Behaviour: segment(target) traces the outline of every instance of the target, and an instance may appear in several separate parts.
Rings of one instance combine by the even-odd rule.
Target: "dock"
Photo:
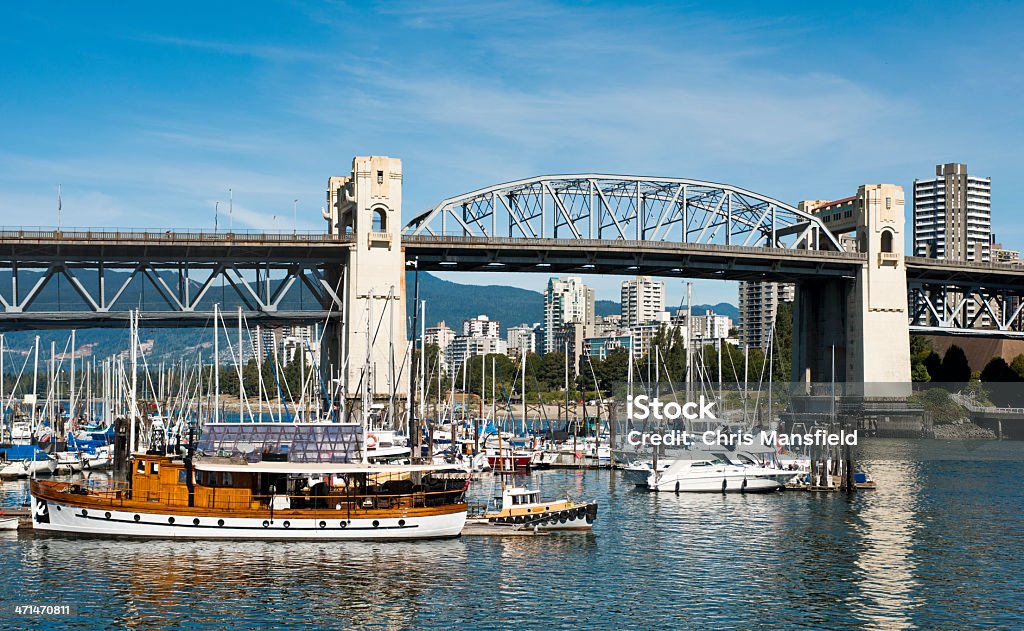
[[[5,508],[0,511],[0,517],[18,517],[19,521],[18,530],[32,530],[31,510],[27,507],[18,507],[16,508]]]

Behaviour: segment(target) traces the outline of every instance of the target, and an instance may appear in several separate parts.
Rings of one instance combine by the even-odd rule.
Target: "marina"
[[[859,460],[880,484],[877,491],[848,497],[844,493],[743,495],[646,493],[625,482],[620,471],[537,471],[516,479],[552,498],[571,493],[597,500],[602,512],[591,533],[473,536],[426,542],[290,542],[103,539],[34,534],[30,530],[0,534],[0,561],[12,591],[35,601],[77,603],[76,617],[64,621],[68,628],[93,628],[98,617],[117,627],[139,624],[160,628],[185,619],[202,628],[244,627],[448,629],[453,616],[467,630],[496,628],[489,613],[499,606],[504,612],[502,625],[570,629],[589,624],[609,629],[732,628],[792,629],[828,617],[832,629],[899,628],[957,628],[968,615],[978,628],[1009,628],[1021,612],[1014,579],[1024,568],[1012,549],[1024,524],[1024,505],[1012,479],[1024,474],[1024,442],[986,442],[971,446],[955,441],[874,439],[860,446]],[[27,500],[27,481],[3,482],[3,503],[15,507]],[[471,485],[470,502],[487,501],[489,473]],[[54,581],[55,576],[80,576],[83,567],[104,567],[88,580]],[[316,563],[315,585],[309,584],[310,563]],[[294,585],[282,593],[276,585]]]

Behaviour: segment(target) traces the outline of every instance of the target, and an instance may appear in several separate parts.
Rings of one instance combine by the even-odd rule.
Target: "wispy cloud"
[[[167,36],[163,35],[139,35],[134,39],[152,43],[219,53],[229,55],[254,58],[264,61],[280,63],[293,63],[322,62],[328,60],[324,54],[308,49],[266,44],[253,44],[233,42],[224,40],[209,40]]]

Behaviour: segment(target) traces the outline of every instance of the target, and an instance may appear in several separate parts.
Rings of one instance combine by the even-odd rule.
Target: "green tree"
[[[1021,381],[1021,377],[1010,367],[1003,358],[995,355],[986,365],[981,372],[980,379],[983,382],[1014,382]]]
[[[936,352],[933,350],[923,359],[923,365],[930,378],[924,381],[942,382],[942,357]]]
[[[1013,360],[1010,365],[1014,372],[1024,380],[1024,354],[1018,354]]]
[[[941,377],[938,381],[953,383],[966,383],[971,381],[972,373],[965,353],[962,348],[957,345],[952,345],[946,352],[943,358],[941,368]]]
[[[915,382],[927,382],[931,380],[931,376],[926,362],[933,352],[930,342],[925,336],[917,335],[910,335],[910,349],[912,380]]]
[[[783,302],[778,305],[776,313],[773,342],[772,378],[775,383],[788,383],[791,379],[793,328],[793,305],[789,302]]]

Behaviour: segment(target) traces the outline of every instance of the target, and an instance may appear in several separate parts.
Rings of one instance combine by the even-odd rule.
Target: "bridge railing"
[[[233,229],[226,231],[213,231],[170,229],[162,231],[114,228],[109,227],[56,229],[47,227],[20,227],[16,229],[7,227],[0,227],[0,240],[15,241],[19,240],[32,241],[140,241],[163,242],[198,241],[204,242],[291,243],[302,242],[313,243],[350,241],[352,237],[345,235],[336,235],[321,231],[265,231],[249,229]]]
[[[840,252],[828,250],[797,250],[786,248],[772,248],[749,246],[651,240],[593,239],[547,238],[539,239],[527,237],[490,237],[468,236],[461,234],[436,234],[403,235],[403,242],[412,243],[430,243],[476,245],[482,244],[497,245],[527,245],[533,243],[545,247],[577,247],[584,245],[589,248],[598,246],[655,248],[669,250],[687,249],[712,252],[732,252],[758,254],[762,255],[767,251],[783,256],[818,256],[841,259],[851,259],[866,260],[866,255],[854,252]]]

